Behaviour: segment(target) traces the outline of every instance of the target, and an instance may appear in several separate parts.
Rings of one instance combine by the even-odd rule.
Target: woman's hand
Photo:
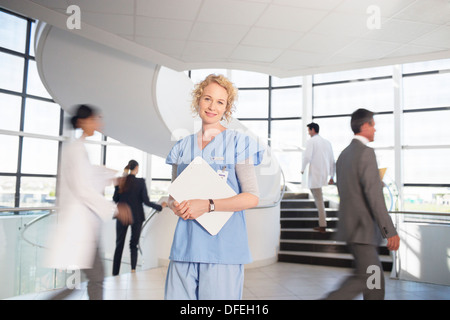
[[[169,208],[178,216],[185,220],[189,218],[190,211],[189,213],[188,209],[189,209],[187,200],[180,203],[174,200],[169,202]]]
[[[185,220],[190,219],[195,219],[199,217],[203,214],[209,211],[209,200],[191,199],[193,200],[186,200],[180,203],[174,200],[169,202],[169,208],[178,216]]]
[[[207,212],[209,212],[209,201],[207,200],[194,199],[192,200],[188,200],[187,202],[189,215],[188,219],[195,219]]]

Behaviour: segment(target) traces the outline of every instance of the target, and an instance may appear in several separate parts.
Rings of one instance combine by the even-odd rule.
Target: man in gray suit
[[[340,198],[338,233],[338,239],[346,241],[354,257],[355,265],[354,274],[347,278],[338,289],[330,293],[326,299],[352,299],[362,292],[364,299],[384,299],[385,287],[383,270],[377,250],[382,238],[387,238],[387,248],[392,251],[398,250],[400,239],[388,214],[382,189],[383,187],[378,168],[375,154],[373,149],[366,146],[366,143],[373,141],[375,133],[375,122],[373,118],[374,113],[365,109],[358,109],[351,116],[351,128],[355,135],[349,146],[343,150],[336,163],[337,185]],[[373,275],[380,277],[372,283]]]

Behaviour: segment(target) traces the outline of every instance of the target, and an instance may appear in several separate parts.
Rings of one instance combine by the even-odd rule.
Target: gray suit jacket
[[[340,200],[338,230],[338,238],[349,243],[358,243],[375,245],[379,245],[381,241],[381,237],[388,238],[397,234],[391,219],[388,214],[382,189],[383,185],[380,177],[375,154],[373,149],[365,145],[357,139],[353,139],[349,146],[343,150],[336,163],[336,172],[337,184]]]

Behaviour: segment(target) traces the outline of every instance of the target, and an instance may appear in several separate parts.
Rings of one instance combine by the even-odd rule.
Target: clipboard
[[[185,200],[194,199],[219,199],[232,197],[237,194],[217,172],[213,170],[209,164],[202,158],[198,156],[188,165],[169,187],[168,192],[176,201],[180,203]],[[195,220],[214,237],[221,229],[233,214],[235,212],[226,212],[214,211],[205,213]]]
[[[379,170],[380,178],[382,181],[386,172],[387,168],[380,168]]]

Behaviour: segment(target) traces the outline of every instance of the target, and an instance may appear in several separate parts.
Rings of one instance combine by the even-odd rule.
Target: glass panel
[[[303,79],[303,77],[299,76],[301,77],[282,78],[277,78],[279,77],[272,76],[272,87],[287,86],[298,85],[302,85]]]
[[[357,82],[329,85],[317,86],[313,88],[313,116],[328,115],[350,114],[359,108],[366,108],[374,112],[387,111],[393,110],[394,97],[393,82],[393,79],[380,80]]]
[[[25,115],[24,130],[26,132],[48,135],[57,136],[59,135],[60,121],[60,117],[61,109],[58,104],[38,100],[29,98],[26,101]]]
[[[17,172],[18,154],[19,137],[16,136],[0,135],[0,172],[9,173],[13,173]]]
[[[422,62],[413,63],[405,64],[403,66],[403,74],[431,71],[450,69],[450,59],[441,59],[443,60],[438,60]]]
[[[247,129],[257,136],[262,139],[263,143],[268,141],[268,121],[261,121],[255,120],[257,121],[240,121]]]
[[[20,194],[20,207],[32,207],[51,206],[55,206],[56,178],[32,177],[21,177]]]
[[[152,154],[151,163],[151,173],[152,179],[155,178],[163,178],[171,179],[172,177],[172,171],[171,166],[165,163],[165,158],[160,157],[153,155]]]
[[[139,164],[139,171],[137,175],[139,177],[146,177],[146,158],[147,154],[140,150],[132,147],[126,146],[113,146],[109,145],[111,146],[107,146],[106,157],[106,167],[117,170],[120,176],[130,160],[136,160]]]
[[[0,88],[4,89],[18,92],[22,92],[23,82],[23,78],[24,60],[25,59],[1,52],[0,53]]]
[[[450,110],[446,110],[442,111],[403,113],[404,133],[403,140],[405,145],[446,145],[450,144],[450,127],[449,123],[450,115]]]
[[[285,117],[300,117],[302,113],[302,88],[294,88],[290,89],[284,89],[272,90],[272,96],[271,113],[272,118]]]
[[[235,86],[239,88],[258,87],[268,87],[269,83],[269,75],[255,72],[236,70],[231,70],[231,79]]]
[[[373,68],[359,69],[344,71],[330,73],[318,74],[314,75],[313,79],[314,83],[319,83],[339,81],[347,80],[366,79],[383,76],[391,76],[393,71],[391,66],[384,67],[379,67]]]
[[[386,115],[374,115],[375,127],[376,131],[375,133],[374,142],[370,143],[370,147],[374,148],[381,147],[394,147],[394,118],[393,114],[388,114]]]
[[[51,99],[52,98],[44,86],[42,82],[38,73],[37,66],[36,62],[32,60],[29,60],[28,73],[27,92],[28,94],[37,96]]]
[[[420,149],[416,150],[404,150],[404,183],[444,184],[448,184],[450,180],[450,168],[449,164],[450,154],[450,149]]]
[[[34,21],[31,25],[31,29],[30,46],[30,56],[35,56],[35,47],[34,49],[35,43],[35,35],[37,23],[35,22]]]
[[[351,130],[350,123],[350,117],[337,117],[335,118],[326,118],[314,119],[313,121],[319,125],[319,133],[323,138],[327,139],[331,143],[336,160],[337,157],[344,148],[348,146],[352,139],[354,134]],[[305,135],[308,135],[306,124],[303,129]]]
[[[168,195],[168,189],[171,183],[171,181],[152,181],[151,184],[151,188],[149,196],[151,201],[155,202],[159,201],[161,197],[167,197]]]
[[[0,11],[0,26],[1,24],[0,33],[0,46],[11,50],[20,52],[21,53],[25,53],[26,41],[27,21],[7,13]]]
[[[41,139],[24,137],[23,142],[22,171],[22,173],[41,174],[57,174],[58,152],[58,141],[54,141]]]
[[[21,97],[5,94],[0,94],[0,129],[5,130],[20,131],[21,103]]]
[[[237,118],[268,118],[268,90],[240,90],[239,93],[239,97],[236,103],[236,109],[233,116]]]
[[[16,177],[4,176],[0,176],[0,208],[5,208],[14,207],[15,203],[15,195],[16,181]]]
[[[442,74],[438,74],[406,77],[403,79],[404,91],[404,109],[411,109],[426,108],[450,106],[450,73],[446,73]]]
[[[302,152],[280,152],[274,151],[273,153],[276,157],[282,169],[285,176],[285,180],[288,182],[301,182],[302,178],[301,176]]]
[[[404,205],[404,210],[409,211],[439,212],[450,212],[450,188],[442,187],[404,187],[403,191]]]
[[[302,120],[281,120],[277,121],[271,121],[271,145],[274,150],[298,150],[301,145],[302,141],[302,136],[304,131],[302,127]]]

